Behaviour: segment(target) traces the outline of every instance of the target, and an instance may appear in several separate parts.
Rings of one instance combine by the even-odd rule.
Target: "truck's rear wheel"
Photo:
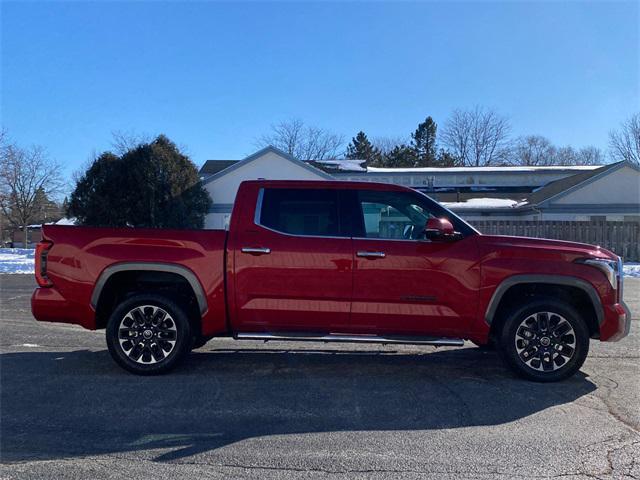
[[[506,320],[500,335],[500,350],[508,365],[519,375],[530,380],[545,382],[562,380],[576,373],[585,361],[589,346],[589,330],[576,310],[569,304],[552,299],[545,299],[536,300],[513,311]]]
[[[106,336],[108,348],[112,357],[120,366],[133,373],[147,375],[163,373],[174,367],[188,352],[191,346],[190,324],[184,311],[174,302],[162,296],[153,294],[138,294],[127,299],[112,312],[107,325]]]

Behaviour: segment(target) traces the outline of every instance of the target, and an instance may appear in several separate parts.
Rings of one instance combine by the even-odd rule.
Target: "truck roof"
[[[290,188],[306,188],[345,189],[359,189],[394,191],[413,191],[411,188],[393,184],[374,182],[346,181],[332,180],[274,180],[260,179],[258,180],[247,180],[242,182],[242,184],[249,184],[258,185],[263,187]]]

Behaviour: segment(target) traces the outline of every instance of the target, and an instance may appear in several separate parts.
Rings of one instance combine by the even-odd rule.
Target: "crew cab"
[[[622,299],[623,282],[621,258],[597,246],[552,240],[484,235],[429,197],[414,190],[396,185],[354,182],[257,180],[243,182],[239,187],[228,230],[171,230],[124,228],[101,228],[45,225],[36,253],[36,279],[39,286],[32,296],[32,313],[38,321],[73,323],[89,329],[106,329],[107,346],[116,363],[136,374],[154,374],[170,370],[190,352],[216,336],[236,339],[395,343],[461,347],[466,339],[480,346],[496,346],[508,364],[517,374],[536,381],[556,381],[574,374],[585,361],[591,339],[614,342],[628,334],[631,317]]]

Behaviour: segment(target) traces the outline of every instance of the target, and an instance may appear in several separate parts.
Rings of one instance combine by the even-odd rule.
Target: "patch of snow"
[[[402,168],[368,167],[367,170],[370,173],[426,173],[468,173],[491,172],[537,172],[546,170],[549,171],[590,171],[602,167],[602,165],[584,165],[582,166],[511,166],[499,167],[495,166],[479,167],[430,167]]]
[[[640,278],[640,263],[625,263],[623,266],[623,272],[625,277],[631,277]]]
[[[522,204],[516,200],[499,198],[474,198],[463,202],[442,202],[443,205],[448,208],[454,210],[469,209],[492,208],[513,208]]]
[[[0,274],[34,274],[34,262],[35,250],[33,249],[5,248],[0,248]]]
[[[365,172],[368,170],[360,165],[366,161],[361,159],[333,159],[329,160],[319,160],[313,161],[324,166],[335,168],[340,171],[352,171]]]
[[[72,226],[76,225],[76,217],[68,218],[65,217],[54,223],[57,225],[72,225]]]

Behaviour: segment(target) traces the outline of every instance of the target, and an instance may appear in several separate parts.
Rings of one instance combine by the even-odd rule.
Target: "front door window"
[[[424,228],[428,219],[432,215],[416,202],[412,195],[400,192],[359,191],[359,201],[362,213],[364,234],[365,238],[388,239],[424,240]]]

